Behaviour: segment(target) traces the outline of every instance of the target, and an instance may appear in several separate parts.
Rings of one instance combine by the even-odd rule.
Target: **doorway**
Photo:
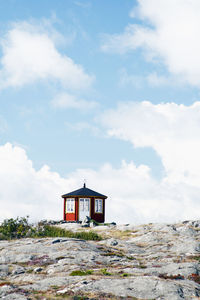
[[[90,217],[90,198],[80,198],[79,201],[79,221],[85,221],[83,220],[87,217],[86,216]]]

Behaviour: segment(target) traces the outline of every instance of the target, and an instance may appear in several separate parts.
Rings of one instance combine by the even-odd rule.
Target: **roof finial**
[[[86,188],[86,179],[84,179],[84,183],[83,187]]]

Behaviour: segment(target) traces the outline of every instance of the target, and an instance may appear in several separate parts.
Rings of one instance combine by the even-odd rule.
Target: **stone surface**
[[[74,231],[87,231],[91,230],[102,235],[103,241],[88,241],[66,238],[25,239],[9,241],[0,241],[0,299],[30,299],[63,299],[74,299],[74,296],[84,296],[90,299],[128,299],[128,297],[136,297],[133,299],[158,299],[163,300],[200,299],[200,220],[195,221],[186,221],[175,224],[149,224],[136,226],[131,224],[121,225],[96,226],[92,228],[82,228],[80,224],[61,223],[54,225]],[[86,271],[80,276],[71,276],[73,271],[81,271]]]

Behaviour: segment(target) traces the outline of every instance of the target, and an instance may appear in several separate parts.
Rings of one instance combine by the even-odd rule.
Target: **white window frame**
[[[95,199],[95,213],[103,213],[103,199]]]
[[[90,198],[80,198],[79,201],[80,204],[82,202],[83,205],[80,205],[79,203],[79,207],[80,211],[83,211],[81,212],[86,211],[90,211]],[[87,199],[87,205],[86,203],[85,199],[86,201]],[[85,209],[86,208],[88,209]]]
[[[75,213],[75,198],[66,198],[66,213]]]

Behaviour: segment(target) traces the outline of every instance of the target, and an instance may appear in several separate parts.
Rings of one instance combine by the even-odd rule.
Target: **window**
[[[80,198],[79,201],[80,199],[80,203],[79,207],[80,211],[89,211],[89,205],[90,207],[89,202],[90,199],[88,198]]]
[[[75,199],[73,198],[69,198],[67,199],[66,200],[66,213],[74,213],[75,211]]]
[[[95,199],[95,213],[102,213],[103,211],[103,200],[101,199]]]

